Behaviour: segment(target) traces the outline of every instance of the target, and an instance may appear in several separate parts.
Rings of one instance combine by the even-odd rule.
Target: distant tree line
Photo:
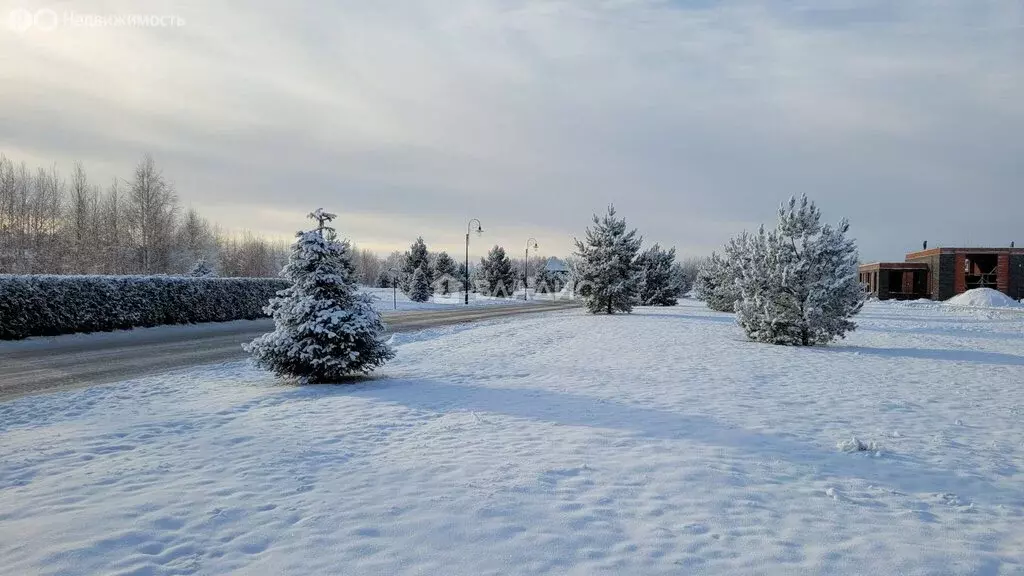
[[[47,168],[32,168],[0,154],[0,274],[99,274],[103,275],[152,274],[239,277],[277,277],[288,258],[289,242],[269,239],[248,231],[235,234],[227,233],[192,208],[183,208],[174,186],[149,155],[143,156],[128,179],[116,178],[103,184],[90,179],[83,164],[77,162],[67,176],[54,165]],[[358,282],[373,285],[384,262],[370,250],[353,248],[352,260]]]
[[[206,277],[278,277],[290,252],[288,241],[269,239],[251,232],[228,233],[193,208],[183,207],[174,185],[148,153],[141,158],[128,179],[117,177],[103,184],[90,178],[81,162],[73,164],[70,174],[63,174],[55,165],[45,168],[31,167],[0,154],[0,274],[188,275]],[[367,248],[351,247],[349,254],[354,280],[361,285],[391,286],[394,282],[414,300],[462,292],[467,275],[464,261],[445,252],[431,252],[420,237],[405,252],[395,251],[383,258]],[[523,258],[510,256],[503,246],[494,245],[479,261],[469,263],[470,291],[507,298],[527,285],[540,292],[557,291],[580,281],[576,268],[580,258],[565,258],[567,273],[545,268],[548,258],[534,255],[524,264]],[[636,265],[650,273],[639,285],[638,304],[671,303],[693,283],[699,263],[690,260],[675,262],[675,252],[655,246],[637,257]],[[661,282],[670,277],[674,287],[668,291]]]

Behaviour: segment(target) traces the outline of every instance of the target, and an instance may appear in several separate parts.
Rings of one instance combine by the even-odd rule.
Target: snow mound
[[[951,306],[993,308],[1024,308],[1020,303],[999,291],[989,288],[976,288],[965,292],[947,300],[944,303]]]
[[[880,451],[880,446],[874,441],[864,442],[854,437],[838,442],[837,445],[837,449],[843,452],[863,452],[861,451],[875,452]]]

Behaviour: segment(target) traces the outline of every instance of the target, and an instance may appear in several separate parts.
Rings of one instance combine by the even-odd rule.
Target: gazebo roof
[[[544,269],[551,272],[567,272],[568,270],[563,261],[554,257],[550,257],[544,265]]]

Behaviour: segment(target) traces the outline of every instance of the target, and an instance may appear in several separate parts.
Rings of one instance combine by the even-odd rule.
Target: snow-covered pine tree
[[[319,209],[309,215],[318,222],[317,230],[298,233],[282,275],[294,284],[279,293],[264,310],[274,318],[275,330],[256,339],[245,347],[258,366],[272,371],[279,376],[297,378],[304,383],[330,382],[355,373],[367,373],[391,359],[395,353],[382,338],[384,327],[380,315],[372,306],[373,296],[359,292],[353,273],[349,242],[334,240],[334,230],[327,225],[336,216]]]
[[[446,252],[442,251],[437,256],[434,263],[434,276],[435,286],[444,296],[461,289],[462,282],[460,281],[458,265],[450,255]]]
[[[851,318],[861,310],[867,294],[857,278],[858,256],[855,242],[846,236],[850,224],[843,218],[836,227],[821,224],[821,214],[817,207],[804,196],[798,201],[793,197],[779,209],[779,223],[774,231],[766,232],[762,229],[749,241],[746,257],[739,262],[741,299],[736,308],[738,322],[752,340],[787,345],[822,345],[857,328]]]
[[[429,301],[432,294],[432,288],[428,280],[426,265],[422,265],[414,271],[410,284],[408,295],[410,299],[415,302],[425,302]]]
[[[402,272],[401,276],[402,280],[401,289],[407,294],[411,293],[413,275],[418,268],[423,267],[425,276],[430,289],[430,294],[433,295],[433,274],[430,259],[430,255],[422,237],[418,237],[414,243],[410,246],[410,250],[405,253],[402,268]]]
[[[583,297],[589,312],[613,314],[618,311],[630,313],[639,295],[638,287],[639,273],[637,257],[642,241],[635,229],[627,231],[625,219],[615,218],[616,212],[613,206],[609,206],[607,214],[603,218],[593,215],[594,227],[586,229],[586,241],[575,240],[577,248],[576,254],[577,295]]]
[[[704,301],[710,309],[722,312],[735,312],[735,304],[740,298],[740,290],[737,283],[741,274],[739,264],[746,256],[750,235],[744,231],[740,236],[731,238],[724,248],[724,256],[714,253],[704,261],[698,273],[694,288],[695,296],[699,299]]]
[[[382,270],[378,273],[377,278],[375,283],[377,288],[392,288],[392,282],[396,280],[391,277],[393,273],[389,270]]]
[[[683,297],[691,290],[690,282],[686,270],[682,264],[678,262],[672,262],[670,273],[671,281],[671,287],[676,299]]]
[[[189,276],[196,277],[214,277],[217,275],[212,268],[207,262],[205,258],[202,258],[197,261],[189,272]]]
[[[641,253],[637,259],[637,264],[640,270],[639,293],[639,301],[642,306],[672,306],[678,304],[679,288],[673,283],[672,270],[675,259],[675,249],[663,250],[660,245],[656,244]]]
[[[516,273],[511,261],[502,247],[495,245],[488,253],[486,258],[481,259],[479,274],[480,282],[488,295],[499,297],[508,297],[512,295],[516,284]]]
[[[537,292],[542,293],[558,293],[563,289],[567,282],[567,272],[563,271],[554,271],[550,270],[545,266],[541,266],[536,275],[535,283]]]

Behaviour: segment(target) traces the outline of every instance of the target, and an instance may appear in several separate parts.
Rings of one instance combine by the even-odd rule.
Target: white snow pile
[[[1024,305],[999,291],[989,288],[975,288],[967,291],[945,301],[944,304],[951,306],[964,307],[989,308],[1024,308]]]

